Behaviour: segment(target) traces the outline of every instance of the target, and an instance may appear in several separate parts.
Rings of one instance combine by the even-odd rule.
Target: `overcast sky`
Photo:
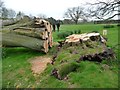
[[[31,14],[35,16],[37,16],[39,14],[44,14],[48,17],[52,17],[56,19],[62,19],[65,11],[67,10],[67,8],[78,6],[82,5],[80,4],[85,4],[87,2],[93,2],[97,0],[2,0],[7,8],[9,8],[15,10],[16,12],[21,11],[28,15]]]

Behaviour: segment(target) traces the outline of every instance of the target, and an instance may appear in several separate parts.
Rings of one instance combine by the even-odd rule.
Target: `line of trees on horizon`
[[[75,22],[75,24],[77,24],[80,18],[81,19],[84,21],[82,22],[86,22],[90,19],[94,19],[92,18],[104,21],[105,19],[105,21],[110,20],[116,17],[118,18],[116,19],[120,19],[120,1],[118,0],[110,0],[102,1],[104,0],[100,0],[94,3],[87,3],[86,5],[82,6],[83,5],[79,6],[70,8],[67,9],[64,15],[65,18],[68,18]]]
[[[117,16],[118,16],[118,20],[119,19],[120,11],[120,1],[118,0],[112,0],[104,1],[100,0],[94,3],[87,3],[86,5],[82,6],[83,5],[79,6],[73,7],[67,9],[63,16],[64,16],[64,20],[62,21],[65,21],[67,23],[73,23],[78,24],[80,19],[83,22],[88,22],[90,19],[95,18],[99,20],[110,20]],[[27,15],[26,15],[22,12],[20,11],[16,13],[14,10],[6,8],[3,1],[0,1],[0,13],[3,13],[0,16],[0,18],[4,19],[15,18],[19,20],[20,19],[24,17],[25,16],[29,16],[31,18],[35,17],[31,15],[33,14]],[[54,24],[54,20],[55,21],[57,20],[52,17],[49,17],[49,18],[44,14],[38,14],[38,17],[45,19],[47,19],[53,22]]]

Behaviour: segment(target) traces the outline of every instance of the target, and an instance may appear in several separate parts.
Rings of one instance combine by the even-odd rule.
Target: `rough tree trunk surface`
[[[27,36],[36,38],[45,39],[45,41],[48,37],[48,36],[47,32],[48,34],[47,29],[43,28],[29,28],[21,27],[19,28],[15,28],[13,32],[13,30],[10,32],[14,33]]]
[[[36,18],[35,17],[34,22],[31,23],[33,24],[29,24],[32,26],[26,27],[19,27],[15,28],[8,33],[3,33],[2,36],[2,45],[7,47],[8,46],[15,46],[24,47],[39,51],[43,51],[43,52],[47,53],[49,49],[50,46],[51,48],[53,43],[52,36],[52,29],[51,24],[47,21],[46,21],[42,19]]]
[[[6,34],[2,34],[2,45],[6,47],[9,46],[16,47],[14,46],[20,47],[24,47],[39,51],[49,52],[48,51],[48,40],[43,40],[31,37],[25,36],[26,35],[21,35],[10,33],[4,33]]]

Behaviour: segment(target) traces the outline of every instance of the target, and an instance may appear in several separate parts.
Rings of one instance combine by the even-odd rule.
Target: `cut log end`
[[[47,53],[48,51],[48,40],[45,40],[44,43],[44,52]]]

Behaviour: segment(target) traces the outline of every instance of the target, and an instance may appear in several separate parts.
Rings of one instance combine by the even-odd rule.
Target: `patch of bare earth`
[[[36,57],[30,60],[31,65],[32,65],[31,69],[34,74],[41,74],[46,68],[48,63],[50,63],[51,59],[50,57],[41,56],[37,56],[39,57]]]

